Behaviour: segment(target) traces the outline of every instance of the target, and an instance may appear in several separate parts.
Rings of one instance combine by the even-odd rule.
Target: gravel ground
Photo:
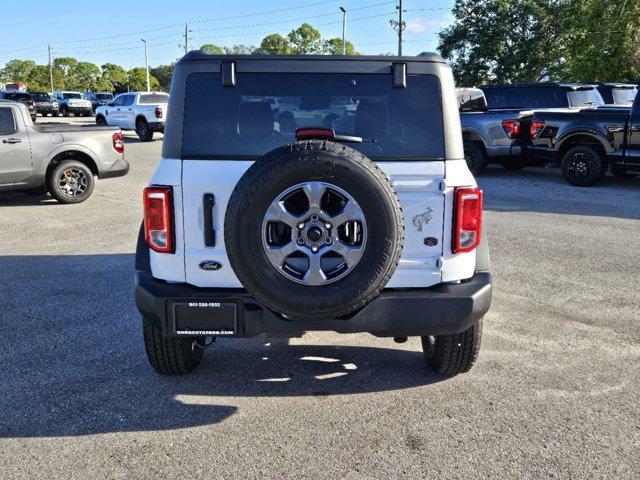
[[[486,196],[485,223],[490,232],[495,301],[487,317],[480,359],[471,372],[451,379],[432,374],[423,364],[418,339],[400,345],[370,336],[312,333],[290,341],[260,338],[248,341],[225,339],[208,352],[196,373],[182,378],[161,378],[150,369],[143,350],[140,321],[133,300],[133,255],[141,214],[141,192],[160,156],[161,139],[145,145],[129,134],[125,150],[132,169],[127,177],[98,182],[92,199],[78,206],[62,206],[49,199],[10,194],[0,195],[1,293],[0,406],[0,479],[73,478],[382,478],[637,478],[640,467],[640,336],[638,325],[640,306],[640,180],[620,180],[609,176],[596,188],[578,189],[565,184],[557,170],[533,169],[512,174],[493,167],[480,181]]]

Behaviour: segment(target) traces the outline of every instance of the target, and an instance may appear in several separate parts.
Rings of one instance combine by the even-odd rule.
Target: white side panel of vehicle
[[[182,199],[184,207],[185,257],[186,282],[201,287],[238,288],[243,287],[230,267],[224,244],[223,224],[228,201],[239,179],[251,165],[252,161],[184,160],[183,165]],[[390,178],[398,194],[405,216],[405,245],[400,263],[388,286],[394,288],[426,287],[442,282],[439,263],[443,253],[444,231],[452,227],[443,228],[445,202],[441,186],[444,179],[444,162],[384,162],[379,164]],[[213,223],[216,234],[216,247],[204,247],[204,225],[203,196],[207,193],[214,193]],[[206,260],[218,261],[223,265],[222,269],[215,271],[200,269],[199,264]],[[154,276],[158,277],[154,268]]]
[[[476,250],[469,252],[453,254],[451,249],[452,243],[454,204],[454,187],[473,187],[477,186],[475,179],[467,167],[465,160],[452,160],[446,162],[445,217],[445,225],[449,227],[444,228],[444,247],[442,269],[442,282],[451,282],[470,278],[474,275],[476,260]]]
[[[159,164],[149,184],[154,185],[172,186],[173,190],[174,220],[175,242],[176,247],[174,254],[162,253],[158,253],[150,249],[150,264],[152,273],[155,278],[176,282],[185,282],[185,258],[184,253],[185,249],[184,238],[183,215],[182,217],[183,206],[181,182],[181,171],[182,161],[178,159],[162,159]]]

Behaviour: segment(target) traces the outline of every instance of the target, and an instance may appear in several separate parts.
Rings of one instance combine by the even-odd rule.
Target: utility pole
[[[148,58],[147,41],[143,39],[140,40],[144,43],[145,58],[146,78],[146,91],[149,92],[150,90],[150,78],[149,71]]]
[[[185,54],[188,53],[189,49],[189,36],[188,23],[185,23],[185,34],[184,32],[185,40]]]
[[[398,0],[399,4],[395,7],[398,11],[399,16],[398,20],[390,20],[390,24],[398,34],[398,56],[402,56],[402,41],[403,31],[406,27],[405,23],[403,19],[403,4],[402,0]]]
[[[342,55],[346,55],[346,9],[342,7],[339,7],[342,12],[343,16],[342,29]]]
[[[48,48],[48,59],[50,78],[50,82],[51,92],[53,92],[54,91],[53,78],[52,64],[51,55],[51,46],[49,43]]]

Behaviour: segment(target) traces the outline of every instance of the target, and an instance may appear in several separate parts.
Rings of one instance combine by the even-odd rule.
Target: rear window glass
[[[141,94],[139,98],[139,104],[149,104],[168,103],[169,95],[161,93],[153,93],[151,94]]]
[[[595,89],[578,90],[574,91],[568,91],[569,105],[572,107],[580,107],[598,105],[603,105],[604,101],[599,91]]]
[[[635,98],[637,92],[637,88],[613,88],[612,91],[614,103],[619,104],[632,104]]]
[[[566,92],[560,88],[547,88],[505,87],[503,88],[489,88],[484,91],[488,104],[488,108],[495,109],[518,109],[541,108],[560,108],[568,106]]]
[[[0,108],[0,135],[6,135],[15,133],[16,129],[13,114],[11,108]]]
[[[347,143],[353,148],[372,158],[444,158],[444,140],[439,80],[433,75],[410,75],[407,79],[407,88],[393,88],[390,75],[368,74],[241,73],[237,75],[237,85],[232,88],[222,87],[220,73],[199,73],[188,76],[185,105],[183,141],[183,155],[196,157],[219,156],[262,156],[274,148],[294,141],[296,128],[310,127],[331,128],[338,135],[362,137],[363,143]]]
[[[79,93],[63,93],[63,98],[66,99],[82,99],[82,95]]]

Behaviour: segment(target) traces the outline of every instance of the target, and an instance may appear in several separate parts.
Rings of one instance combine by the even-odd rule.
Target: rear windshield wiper
[[[377,139],[358,137],[359,136],[338,135],[334,135],[333,140],[337,142],[356,143],[377,143],[378,141]]]

